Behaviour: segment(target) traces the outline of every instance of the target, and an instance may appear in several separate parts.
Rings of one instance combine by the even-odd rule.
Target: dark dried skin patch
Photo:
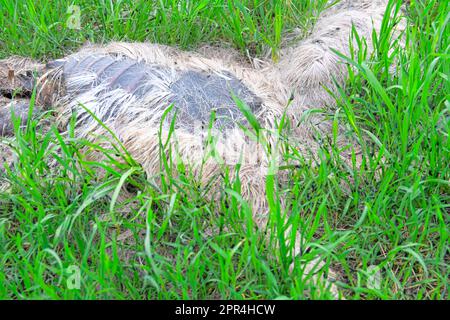
[[[142,97],[148,88],[145,83],[149,83],[152,77],[161,77],[162,68],[158,66],[153,66],[138,62],[131,59],[122,59],[118,60],[111,56],[107,55],[91,55],[93,56],[75,57],[71,57],[64,61],[52,62],[46,65],[51,66],[63,66],[63,75],[67,79],[81,75],[86,72],[97,74],[97,80],[93,83],[81,88],[77,87],[76,92],[69,90],[69,94],[75,95],[84,93],[95,86],[106,83],[108,88],[112,90],[120,88],[131,94]]]
[[[74,95],[85,93],[97,85],[106,85],[111,90],[120,88],[139,98],[144,97],[147,92],[152,89],[155,82],[167,82],[167,79],[176,79],[168,86],[172,97],[169,102],[174,104],[177,115],[177,120],[185,125],[193,127],[196,122],[208,124],[213,110],[217,113],[214,127],[219,129],[232,128],[238,123],[243,123],[244,119],[232,96],[234,95],[249,106],[252,111],[256,111],[261,105],[262,101],[247,87],[237,78],[229,72],[223,71],[221,75],[196,71],[175,71],[163,66],[146,64],[129,58],[118,59],[108,55],[91,55],[93,56],[71,57],[64,61],[51,62],[47,66],[63,67],[65,79],[80,75],[87,72],[97,74],[96,80],[89,84],[82,87],[69,88],[68,93]],[[108,118],[115,115],[116,106],[111,106],[111,111],[105,114]]]
[[[0,136],[10,136],[14,134],[14,129],[13,122],[11,118],[11,113],[14,112],[15,117],[21,119],[21,125],[25,125],[27,121],[29,110],[29,99],[15,99],[11,100],[0,96]]]
[[[261,105],[261,100],[247,87],[238,79],[230,73],[223,72],[223,75],[209,74],[193,71],[189,71],[181,74],[178,80],[172,84],[170,88],[173,92],[175,97],[173,102],[179,111],[179,116],[188,122],[200,121],[203,123],[209,123],[211,111],[215,110],[217,119],[215,123],[215,128],[231,128],[235,126],[236,122],[243,122],[243,117],[233,98],[233,95],[248,105],[255,112]]]
[[[36,81],[37,73],[34,71],[37,70],[38,64],[29,59],[17,58],[11,58],[11,59],[0,61],[0,136],[9,136],[13,135],[14,128],[11,116],[12,111],[15,117],[21,118],[21,125],[26,124],[28,116],[30,100]]]

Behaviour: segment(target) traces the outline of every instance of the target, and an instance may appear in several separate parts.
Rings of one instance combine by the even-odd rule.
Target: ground
[[[33,121],[24,129],[15,128],[15,139],[1,142],[12,146],[6,155],[12,165],[0,168],[0,298],[77,299],[215,299],[331,298],[325,290],[317,290],[303,280],[301,267],[289,273],[290,260],[285,259],[287,248],[278,248],[264,241],[264,230],[258,230],[251,224],[251,211],[239,195],[239,182],[232,179],[234,172],[223,172],[223,198],[215,202],[205,201],[205,191],[179,165],[177,177],[165,172],[158,186],[148,182],[143,170],[118,147],[112,151],[73,137],[60,135],[57,127],[44,130],[39,124],[54,118],[51,110]],[[375,54],[349,57],[350,73],[347,84],[336,98],[336,109],[321,111],[353,130],[362,146],[362,165],[352,167],[341,161],[333,141],[326,141],[315,166],[305,162],[295,150],[286,145],[286,156],[299,161],[303,166],[285,169],[290,182],[287,186],[268,178],[268,199],[277,204],[282,196],[287,203],[271,206],[269,229],[276,230],[278,215],[289,213],[293,224],[302,230],[310,249],[301,258],[308,262],[319,253],[338,274],[337,283],[346,299],[447,299],[449,287],[449,153],[450,85],[448,1],[411,1],[400,13],[408,19],[403,43],[393,42],[392,31],[397,18],[387,18],[380,34],[375,37]],[[112,40],[159,42],[191,50],[205,44],[233,48],[243,56],[277,59],[284,42],[306,35],[327,1],[250,1],[238,0],[170,1],[76,1],[80,12],[79,30],[75,7],[70,9],[71,0],[57,2],[0,0],[0,58],[19,55],[45,60],[67,54],[87,42],[106,42]],[[111,155],[102,163],[93,162],[82,153],[86,149]]]

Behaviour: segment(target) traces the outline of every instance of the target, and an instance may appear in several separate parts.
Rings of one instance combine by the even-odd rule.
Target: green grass
[[[252,54],[261,52],[262,48],[268,46],[276,54],[281,42],[282,31],[288,31],[298,27],[306,29],[311,26],[318,13],[326,7],[326,0],[305,0],[301,1],[283,0],[247,0],[243,1],[233,0],[201,0],[197,1],[179,0],[144,1],[124,0],[115,1],[109,0],[93,1],[89,0],[48,2],[44,1],[0,0],[0,57],[8,56],[12,53],[40,58],[56,57],[76,48],[88,41],[97,43],[110,40],[133,41],[148,41],[178,46],[185,49],[194,48],[202,43],[223,44],[224,41]],[[67,23],[71,14],[67,11],[71,4],[79,6],[81,13],[81,29],[72,29]]]
[[[63,137],[56,128],[45,131],[31,120],[25,129],[16,128],[14,148],[18,158],[13,167],[0,175],[11,187],[0,195],[0,298],[29,299],[155,299],[208,298],[241,299],[282,298],[303,299],[308,288],[310,298],[331,298],[325,290],[316,290],[303,282],[299,267],[292,275],[288,271],[290,261],[284,257],[285,248],[278,249],[264,241],[264,233],[253,225],[249,208],[239,195],[239,184],[234,172],[223,172],[223,196],[219,202],[207,202],[204,196],[207,191],[199,186],[180,164],[163,157],[161,183],[154,186],[117,141],[109,141],[109,149],[76,138],[73,130]],[[449,287],[449,251],[448,237],[450,196],[449,139],[450,120],[449,5],[446,1],[412,1],[405,14],[408,21],[404,47],[394,40],[393,31],[397,18],[385,18],[382,31],[374,39],[375,53],[368,57],[362,49],[357,56],[348,57],[350,76],[347,85],[337,97],[337,107],[329,116],[352,130],[363,148],[363,163],[360,168],[346,166],[338,156],[340,151],[332,139],[323,146],[317,164],[288,169],[290,185],[279,185],[270,177],[266,184],[274,189],[267,195],[271,208],[270,229],[281,230],[277,217],[290,212],[290,222],[302,231],[312,250],[302,257],[306,262],[319,254],[342,276],[338,284],[347,299],[447,299]],[[82,10],[82,30],[72,30],[64,26],[68,2],[0,0],[0,57],[18,54],[42,58],[59,56],[78,47],[87,40],[97,42],[114,40],[156,41],[190,49],[202,43],[225,43],[256,55],[269,48],[276,59],[283,34],[295,27],[309,28],[325,1],[105,1],[101,2],[77,1]],[[81,270],[81,288],[74,290],[67,286],[73,265]],[[368,275],[374,266],[381,271],[380,288],[368,286]],[[100,163],[90,160],[82,150],[104,153],[106,160]],[[305,163],[293,146],[286,145],[285,157]],[[276,204],[281,196],[287,197],[285,209]],[[368,45],[361,39],[359,47]]]

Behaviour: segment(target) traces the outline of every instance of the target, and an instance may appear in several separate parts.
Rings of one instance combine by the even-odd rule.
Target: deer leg
[[[12,115],[21,119],[21,125],[26,124],[29,113],[29,108],[31,96],[36,83],[36,77],[42,70],[42,65],[27,58],[16,57],[0,60],[0,136],[5,136],[12,135],[14,130]]]

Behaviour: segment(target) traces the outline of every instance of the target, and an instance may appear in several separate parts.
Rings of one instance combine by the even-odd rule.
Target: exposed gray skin
[[[213,108],[216,112],[217,121],[215,123],[215,127],[231,127],[236,124],[233,120],[242,118],[241,112],[235,103],[232,94],[248,105],[253,112],[257,110],[261,105],[261,100],[248,88],[239,80],[234,76],[228,73],[226,75],[228,79],[220,76],[192,71],[188,71],[183,73],[179,79],[172,84],[171,88],[175,94],[174,106],[178,108],[182,117],[189,117],[192,121],[199,120],[205,123],[209,122],[209,116]]]
[[[77,88],[78,92],[68,92],[72,94],[80,94],[96,86],[107,84],[107,88],[112,90],[119,88],[138,97],[143,97],[145,93],[154,82],[150,80],[168,73],[177,72],[175,80],[170,87],[173,97],[170,101],[177,112],[177,119],[186,124],[193,124],[196,120],[206,124],[210,121],[211,110],[215,110],[216,114],[215,128],[229,128],[235,126],[237,122],[243,122],[243,115],[233,99],[233,95],[249,106],[253,112],[261,106],[261,100],[234,75],[224,72],[220,75],[194,71],[175,71],[163,66],[145,64],[132,59],[126,58],[119,60],[107,55],[100,55],[96,56],[89,56],[80,60],[70,58],[66,61],[48,63],[47,67],[62,66],[64,77],[70,77],[85,72],[90,72],[97,75],[97,80],[87,87],[81,89]],[[114,115],[115,108],[111,105],[111,112],[108,116]]]
[[[11,100],[4,98],[0,98],[0,136],[9,136],[13,134],[13,122],[11,118],[11,112],[13,111],[16,118],[21,118],[21,125],[25,125],[27,121],[29,109],[29,103],[28,99],[20,99],[11,101]]]
[[[3,63],[0,63],[0,136],[8,136],[13,134],[13,123],[11,117],[12,111],[16,118],[21,118],[21,125],[24,125],[27,121],[29,111],[30,99],[35,83],[36,75],[31,68],[31,64],[24,61],[23,64],[30,67],[30,69],[17,71],[13,68],[11,69]]]
[[[98,55],[94,56],[88,56],[80,60],[72,58],[65,60],[57,60],[50,62],[46,65],[45,72],[57,68],[63,68],[63,77],[68,78],[86,72],[91,72],[97,75],[97,80],[92,82],[90,86],[82,88],[77,88],[78,92],[68,92],[72,94],[77,95],[89,90],[95,86],[107,84],[107,88],[113,90],[119,88],[138,97],[142,97],[150,88],[153,77],[162,77],[165,73],[178,72],[175,76],[175,80],[170,87],[174,97],[170,100],[177,113],[177,119],[185,124],[193,124],[197,121],[205,124],[209,123],[211,111],[215,109],[216,117],[214,127],[218,129],[229,128],[244,122],[242,114],[233,99],[233,95],[249,106],[252,111],[256,111],[261,106],[261,100],[235,76],[225,71],[220,75],[194,71],[175,71],[163,66],[145,64],[132,59],[126,58],[119,60],[107,55]],[[11,135],[13,127],[10,116],[10,107],[13,103],[16,115],[22,117],[25,124],[28,113],[28,105],[26,100],[2,101],[4,106],[0,108],[0,136]],[[23,94],[31,95],[34,76],[30,73],[28,78],[24,75],[20,80],[20,88]],[[105,115],[109,116],[114,115],[115,109],[112,105],[110,112]],[[1,94],[10,94],[8,91]]]

